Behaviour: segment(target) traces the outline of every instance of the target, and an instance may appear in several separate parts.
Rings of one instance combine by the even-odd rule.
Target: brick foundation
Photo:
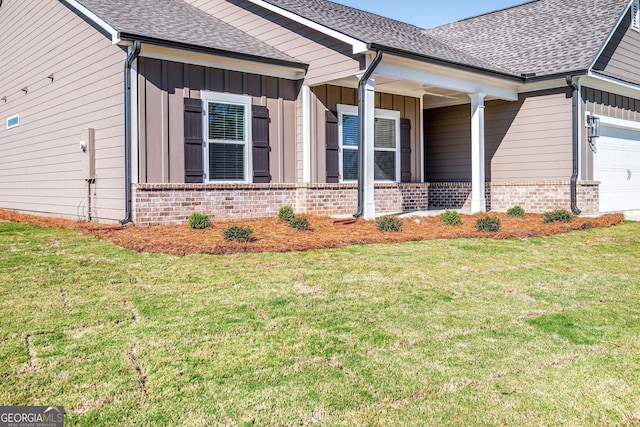
[[[296,212],[323,215],[345,215],[355,213],[357,206],[357,188],[355,184],[133,184],[133,219],[138,225],[171,224],[184,223],[192,212],[206,213],[213,219],[243,219],[275,216],[279,208],[285,205],[292,205]],[[446,183],[433,183],[376,184],[375,191],[376,211],[387,213],[418,210],[453,208],[466,209],[470,208],[471,193],[471,183]],[[487,210],[503,211],[515,205],[519,205],[529,212],[542,212],[559,208],[570,208],[570,182],[508,182],[504,183],[488,183],[486,187]],[[578,205],[585,215],[598,213],[598,182],[584,181],[578,184]]]
[[[134,220],[138,225],[171,224],[184,223],[192,212],[206,213],[213,219],[244,219],[276,216],[279,208],[285,205],[293,205],[295,212],[323,215],[341,215],[354,213],[357,208],[357,186],[353,184],[133,184],[133,204]],[[428,184],[414,183],[405,184],[377,184],[375,192],[376,211],[381,212],[397,212],[428,209]]]

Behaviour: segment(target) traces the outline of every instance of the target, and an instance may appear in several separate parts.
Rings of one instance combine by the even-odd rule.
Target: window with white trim
[[[374,180],[400,182],[400,113],[396,111],[376,109],[374,115]],[[358,107],[343,105],[338,105],[339,136],[340,150],[340,171],[341,181],[357,181],[358,157]]]
[[[205,109],[204,134],[205,143],[204,150],[204,163],[206,180],[212,182],[245,182],[249,180],[250,162],[251,108],[252,98],[247,96],[236,95],[203,91],[201,95]]]
[[[632,28],[636,31],[640,32],[640,0],[634,0],[631,6],[631,14]]]

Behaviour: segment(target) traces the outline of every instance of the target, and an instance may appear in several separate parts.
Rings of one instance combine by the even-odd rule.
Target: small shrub
[[[392,216],[384,216],[376,219],[376,225],[378,230],[383,232],[392,231],[400,231],[402,224],[401,220],[396,217]]]
[[[559,222],[565,222],[565,223],[569,222],[573,219],[574,215],[566,209],[560,209],[548,212],[543,214],[543,219],[544,223]]]
[[[188,221],[188,225],[193,229],[203,229],[208,228],[211,224],[208,215],[195,212],[190,215]]]
[[[501,222],[499,218],[488,215],[485,215],[477,219],[476,224],[478,231],[483,232],[496,232],[500,230]]]
[[[525,213],[525,210],[521,207],[517,205],[512,207],[507,210],[507,215],[511,217],[524,217]]]
[[[458,225],[461,223],[461,219],[457,211],[446,209],[445,212],[440,215],[440,220],[447,225]]]
[[[251,242],[255,240],[252,236],[253,231],[250,227],[244,226],[231,226],[224,230],[223,234],[226,241],[235,241],[244,243]]]
[[[295,229],[302,230],[309,230],[310,228],[309,222],[306,216],[296,216],[290,220],[290,226]]]
[[[293,219],[295,215],[292,206],[288,205],[287,205],[280,208],[277,215],[279,219],[287,221],[291,221]]]

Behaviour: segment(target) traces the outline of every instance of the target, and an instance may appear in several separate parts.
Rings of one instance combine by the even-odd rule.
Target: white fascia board
[[[420,83],[437,86],[468,93],[484,93],[488,96],[506,100],[514,101],[518,99],[517,82],[508,81],[486,76],[420,62],[415,67],[400,63],[386,62],[383,58],[383,62],[376,68],[375,74],[409,80]]]
[[[601,46],[587,69],[592,70],[598,60],[610,42],[613,36],[622,22],[630,8],[634,0],[629,0],[627,5],[624,10],[619,17],[616,23],[609,33],[605,41]]]
[[[285,10],[262,0],[247,0],[250,2],[261,7],[313,29],[338,40],[346,43],[352,46],[353,50],[353,54],[363,53],[367,51],[367,44],[364,42],[356,39],[317,23],[294,13]]]
[[[640,85],[637,85],[625,82],[609,77],[590,72],[585,76],[578,77],[579,82],[583,86],[608,92],[637,99],[640,99]]]
[[[304,78],[306,71],[302,68],[295,68],[282,65],[273,64],[209,54],[148,44],[143,44],[139,56],[148,58],[171,61],[241,72],[253,73],[271,77],[299,80]]]
[[[77,1],[75,0],[62,0],[70,6],[74,8],[88,19],[104,30],[110,34],[112,42],[112,44],[118,44],[120,41],[120,32],[111,26],[98,16]]]

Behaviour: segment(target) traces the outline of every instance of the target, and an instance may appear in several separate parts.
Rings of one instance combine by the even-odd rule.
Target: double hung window
[[[251,131],[250,127],[251,97],[209,92],[203,92],[202,96],[206,118],[204,131],[205,139],[205,173],[207,181],[216,182],[245,182],[249,180],[250,162],[250,139]]]
[[[400,181],[400,115],[399,111],[381,110],[376,109],[374,116],[374,180],[396,182]],[[357,180],[358,158],[358,115],[357,107],[342,105],[338,105],[339,136],[340,148],[340,167],[341,181],[347,182]]]

